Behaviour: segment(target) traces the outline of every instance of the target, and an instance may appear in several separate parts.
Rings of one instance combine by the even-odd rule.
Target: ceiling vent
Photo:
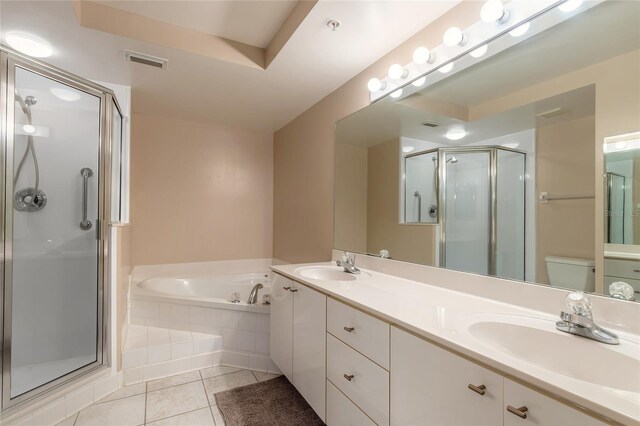
[[[430,128],[434,128],[440,126],[440,124],[436,122],[430,121],[425,121],[421,123],[419,123],[423,126],[430,127]]]
[[[538,118],[539,117],[548,119],[553,118],[567,113],[570,111],[567,109],[562,107],[558,107],[536,114]]]
[[[163,58],[156,57],[149,55],[128,50],[125,50],[125,58],[127,61],[136,63],[160,69],[166,69],[168,64],[168,60]]]

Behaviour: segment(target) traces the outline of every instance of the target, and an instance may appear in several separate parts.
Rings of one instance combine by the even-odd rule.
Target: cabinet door
[[[568,426],[599,426],[606,424],[586,414],[543,395],[535,391],[508,379],[504,379],[504,426],[544,425],[549,426],[555,426],[559,425]],[[507,406],[517,409],[522,407],[526,407],[526,419],[523,419],[519,416],[508,411]]]
[[[503,421],[502,405],[503,399],[503,378],[492,372],[428,342],[397,328],[391,327],[390,414],[392,425],[501,425]],[[470,390],[469,385],[475,386],[480,393]]]
[[[293,383],[300,393],[324,422],[325,419],[325,381],[326,359],[326,296],[301,284],[295,283],[293,326]]]
[[[273,361],[283,373],[289,381],[293,382],[293,294],[290,290],[294,288],[293,281],[275,273],[272,285],[270,316],[270,356]]]

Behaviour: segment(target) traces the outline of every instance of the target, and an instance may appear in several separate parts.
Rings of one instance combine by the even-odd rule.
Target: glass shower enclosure
[[[119,141],[118,107],[112,92],[96,84],[40,62],[34,61],[3,47],[0,51],[0,81],[2,176],[2,258],[2,322],[3,336],[2,359],[2,411],[28,403],[53,388],[63,386],[75,378],[108,363],[105,295],[107,243],[106,218],[109,211],[110,155],[112,140]]]
[[[525,278],[525,177],[526,157],[524,152],[496,146],[474,146],[457,148],[440,148],[407,155],[405,159],[405,222],[440,224],[439,249],[439,266],[457,270],[520,280]]]

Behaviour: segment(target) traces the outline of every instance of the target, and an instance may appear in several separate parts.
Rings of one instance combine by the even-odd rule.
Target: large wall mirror
[[[507,32],[471,54],[474,64],[456,71],[456,61],[406,86],[404,95],[396,92],[336,123],[335,170],[335,249],[375,255],[385,248],[393,259],[609,295],[610,284],[624,282],[611,288],[615,297],[640,300],[640,133],[640,95],[640,2],[608,0],[595,5],[496,53],[502,38],[515,38],[523,34]]]

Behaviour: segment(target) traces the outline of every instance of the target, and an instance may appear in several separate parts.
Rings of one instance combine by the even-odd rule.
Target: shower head
[[[27,96],[25,99],[25,104],[30,107],[31,106],[35,105],[37,102],[37,98],[34,96]]]
[[[419,191],[415,191],[414,193],[414,197],[420,197],[421,195]]]
[[[30,107],[36,104],[38,99],[34,96],[27,96],[24,100],[16,90],[15,93],[15,99],[19,104],[24,114],[30,114]]]
[[[458,161],[456,157],[454,156],[450,157],[446,162],[448,163],[451,162],[453,164],[457,163]]]

